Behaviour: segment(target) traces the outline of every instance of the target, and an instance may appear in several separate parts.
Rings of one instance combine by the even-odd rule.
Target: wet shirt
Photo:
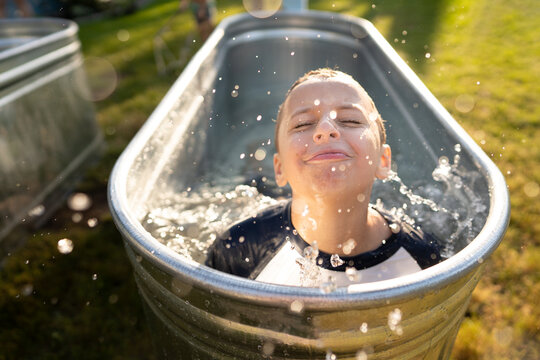
[[[292,224],[290,214],[291,200],[271,207],[252,217],[235,224],[219,237],[209,249],[206,265],[227,273],[268,283],[303,286],[318,286],[323,282],[330,282],[337,286],[386,280],[416,272],[436,264],[442,260],[438,244],[434,238],[420,229],[400,221],[389,213],[381,209],[376,208],[386,220],[392,229],[392,235],[381,244],[377,249],[354,256],[338,256],[320,251],[306,243],[297,232]]]

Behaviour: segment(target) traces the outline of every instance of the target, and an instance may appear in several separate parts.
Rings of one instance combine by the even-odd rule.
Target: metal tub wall
[[[43,221],[60,202],[61,198],[71,189],[89,160],[96,156],[102,143],[102,138],[95,120],[93,105],[90,100],[84,72],[82,66],[82,57],[77,36],[78,26],[67,19],[38,19],[0,20],[0,185],[0,247],[4,253],[21,241],[16,235],[22,224],[35,224]]]
[[[364,351],[370,359],[448,359],[472,292],[478,281],[485,261],[501,241],[509,219],[509,201],[504,179],[496,167],[438,102],[368,21],[329,13],[306,12],[301,14],[281,13],[263,20],[241,15],[224,20],[190,63],[117,162],[110,179],[109,200],[115,222],[125,239],[126,251],[133,265],[136,279],[153,331],[153,339],[160,358],[195,359],[325,358],[330,350],[339,359],[354,359]],[[446,261],[418,273],[386,281],[354,285],[324,294],[317,288],[303,288],[272,285],[244,279],[222,273],[181,257],[154,239],[143,227],[141,220],[152,204],[152,197],[167,189],[181,189],[220,176],[247,174],[251,171],[233,161],[258,135],[263,141],[273,136],[273,121],[251,126],[259,114],[264,120],[274,117],[287,89],[296,78],[307,71],[322,66],[336,67],[351,74],[368,90],[388,124],[390,141],[401,177],[405,180],[430,176],[440,155],[450,154],[456,143],[461,144],[462,166],[479,173],[482,180],[477,190],[482,193],[489,211],[483,227],[474,240]],[[388,315],[396,309],[401,311],[400,329],[391,328]],[[271,159],[261,167],[271,169]]]

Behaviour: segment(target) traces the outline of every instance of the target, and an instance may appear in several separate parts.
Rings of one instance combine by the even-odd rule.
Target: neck
[[[359,201],[356,197],[351,198],[321,197],[309,198],[293,197],[291,208],[291,219],[294,226],[305,241],[310,244],[316,242],[319,249],[327,253],[343,256],[351,256],[375,249],[391,234],[386,222],[378,212],[369,208],[369,193],[363,195],[363,201]]]

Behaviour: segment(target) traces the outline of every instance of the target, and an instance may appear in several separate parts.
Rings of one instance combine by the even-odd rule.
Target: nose
[[[325,117],[319,121],[315,130],[313,137],[314,142],[317,143],[326,142],[332,139],[336,140],[340,138],[340,133],[338,129],[333,121],[330,117]]]

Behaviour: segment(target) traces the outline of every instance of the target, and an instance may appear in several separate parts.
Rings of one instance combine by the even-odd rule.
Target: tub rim
[[[57,31],[49,32],[42,36],[37,36],[36,38],[22,44],[0,51],[0,61],[10,57],[13,57],[32,50],[43,47],[52,43],[75,36],[78,32],[79,28],[76,22],[66,19],[45,17],[43,18],[28,18],[6,19],[1,19],[0,24],[25,24],[54,26]]]
[[[207,41],[196,54],[139,131],[131,141],[118,159],[111,173],[108,190],[108,199],[112,217],[126,244],[135,249],[137,253],[168,274],[189,279],[192,285],[224,296],[242,301],[249,300],[260,304],[276,306],[287,306],[294,300],[301,300],[307,309],[318,309],[356,304],[374,304],[400,302],[441,288],[457,281],[471,273],[484,262],[500,243],[508,226],[510,213],[509,193],[502,173],[482,150],[439,102],[412,70],[368,20],[346,15],[309,10],[301,13],[278,12],[275,17],[297,16],[359,24],[380,48],[407,80],[413,85],[429,106],[441,116],[441,124],[458,138],[463,149],[469,153],[487,179],[490,196],[490,208],[485,224],[473,241],[460,251],[443,262],[416,273],[393,279],[371,283],[357,284],[324,295],[318,288],[297,287],[263,283],[224,273],[187,259],[160,243],[147,232],[129,209],[126,187],[129,170],[164,117],[177,101],[176,95],[185,89],[206,57],[224,36],[228,27],[253,17],[247,13],[230,16],[222,21]]]
[[[76,55],[82,48],[77,36],[79,28],[77,24],[73,21],[65,19],[44,17],[44,18],[0,19],[0,28],[7,24],[16,27],[15,36],[20,32],[17,28],[23,25],[27,26],[28,33],[34,36],[32,39],[4,50],[0,51],[0,69],[7,64],[13,64],[13,66],[0,73],[0,90],[5,88],[30,75],[55,64],[62,60]],[[48,52],[43,52],[48,49]]]

